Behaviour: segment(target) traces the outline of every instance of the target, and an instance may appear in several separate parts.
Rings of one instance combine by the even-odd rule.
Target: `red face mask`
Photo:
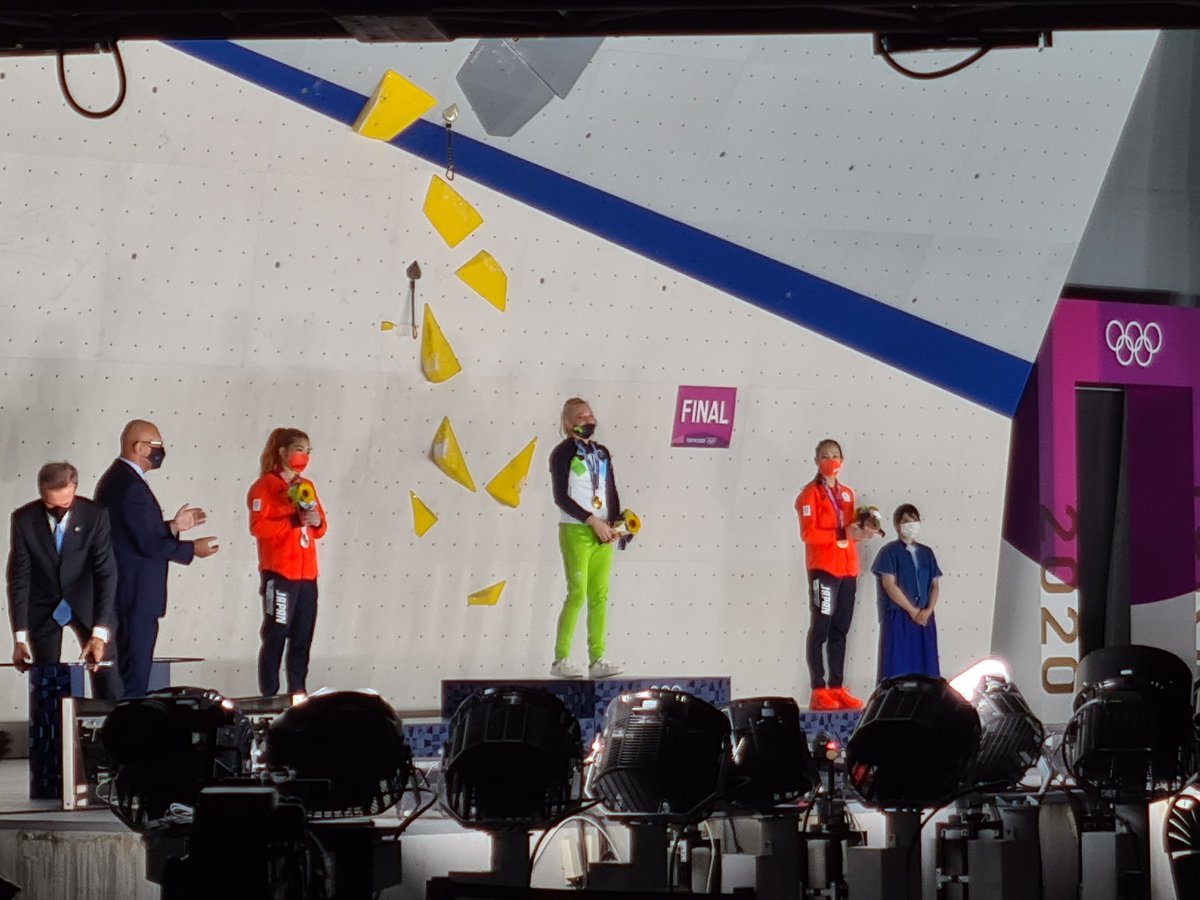
[[[840,471],[842,464],[842,460],[828,458],[824,458],[819,461],[818,465],[820,474],[826,477],[836,477]]]
[[[309,462],[309,454],[296,451],[292,451],[287,458],[287,464],[290,468],[299,473],[305,470]]]

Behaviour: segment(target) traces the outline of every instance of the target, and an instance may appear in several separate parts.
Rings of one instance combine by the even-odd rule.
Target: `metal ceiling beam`
[[[639,0],[541,0],[430,2],[363,0],[308,2],[301,0],[185,0],[169,3],[144,0],[93,0],[87,3],[58,0],[4,0],[0,7],[0,52],[48,52],[59,49],[82,49],[119,40],[182,39],[355,38],[368,41],[426,41],[490,37],[835,33],[871,33],[913,37],[926,44],[1005,43],[1006,37],[1070,30],[1168,28],[1200,28],[1200,0],[1126,2],[1085,0],[1027,0],[883,2],[879,0],[828,0],[820,2],[693,0],[688,4]]]

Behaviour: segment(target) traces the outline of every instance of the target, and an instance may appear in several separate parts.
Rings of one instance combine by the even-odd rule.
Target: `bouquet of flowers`
[[[287,495],[289,499],[301,510],[310,510],[315,508],[317,504],[317,500],[314,487],[310,482],[301,481],[289,487]]]
[[[289,499],[300,512],[309,511],[315,509],[317,505],[317,500],[315,489],[311,483],[306,481],[300,481],[290,486],[287,493]],[[302,524],[299,541],[302,548],[307,548],[310,544],[311,540],[308,533],[308,528],[307,524]]]
[[[878,530],[881,536],[886,536],[886,532],[883,526],[883,518],[877,506],[864,506],[857,509],[855,515],[856,524],[862,527],[870,520]]]
[[[641,522],[640,517],[630,509],[625,509],[618,520],[613,524],[613,528],[620,536],[618,544],[618,548],[623,550],[626,546],[641,529]]]

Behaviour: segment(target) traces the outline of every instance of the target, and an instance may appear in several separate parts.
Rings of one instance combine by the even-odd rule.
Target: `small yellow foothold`
[[[474,593],[468,595],[467,602],[469,606],[476,605],[493,606],[497,604],[506,584],[506,581],[501,581]]]
[[[426,217],[448,246],[455,247],[472,232],[482,224],[484,218],[460,194],[439,176],[434,175],[431,180],[423,208]]]
[[[519,506],[521,492],[528,474],[537,442],[535,437],[528,445],[508,462],[486,486],[487,492],[502,504],[515,508]]]
[[[489,252],[481,251],[456,271],[456,275],[465,283],[500,311],[506,310],[507,292],[507,277],[504,270]]]
[[[448,476],[474,493],[476,487],[449,420],[446,416],[442,421],[434,438],[430,453],[435,464]]]
[[[396,328],[397,326],[395,322],[385,320],[380,322],[380,330],[384,332],[390,331]]]
[[[462,367],[434,316],[430,307],[427,303],[424,310],[421,344],[421,365],[426,378],[431,382],[436,383],[444,382],[461,371]]]
[[[422,115],[436,105],[437,99],[394,71],[388,70],[381,79],[369,99],[360,112],[352,127],[355,132],[366,137],[389,142],[411,125]]]
[[[416,535],[422,537],[437,523],[438,517],[414,492],[410,491],[414,528]]]

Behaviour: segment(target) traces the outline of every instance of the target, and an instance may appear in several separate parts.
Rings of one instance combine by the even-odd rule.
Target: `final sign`
[[[679,386],[671,446],[684,447],[729,448],[733,426],[737,388],[688,386]]]

